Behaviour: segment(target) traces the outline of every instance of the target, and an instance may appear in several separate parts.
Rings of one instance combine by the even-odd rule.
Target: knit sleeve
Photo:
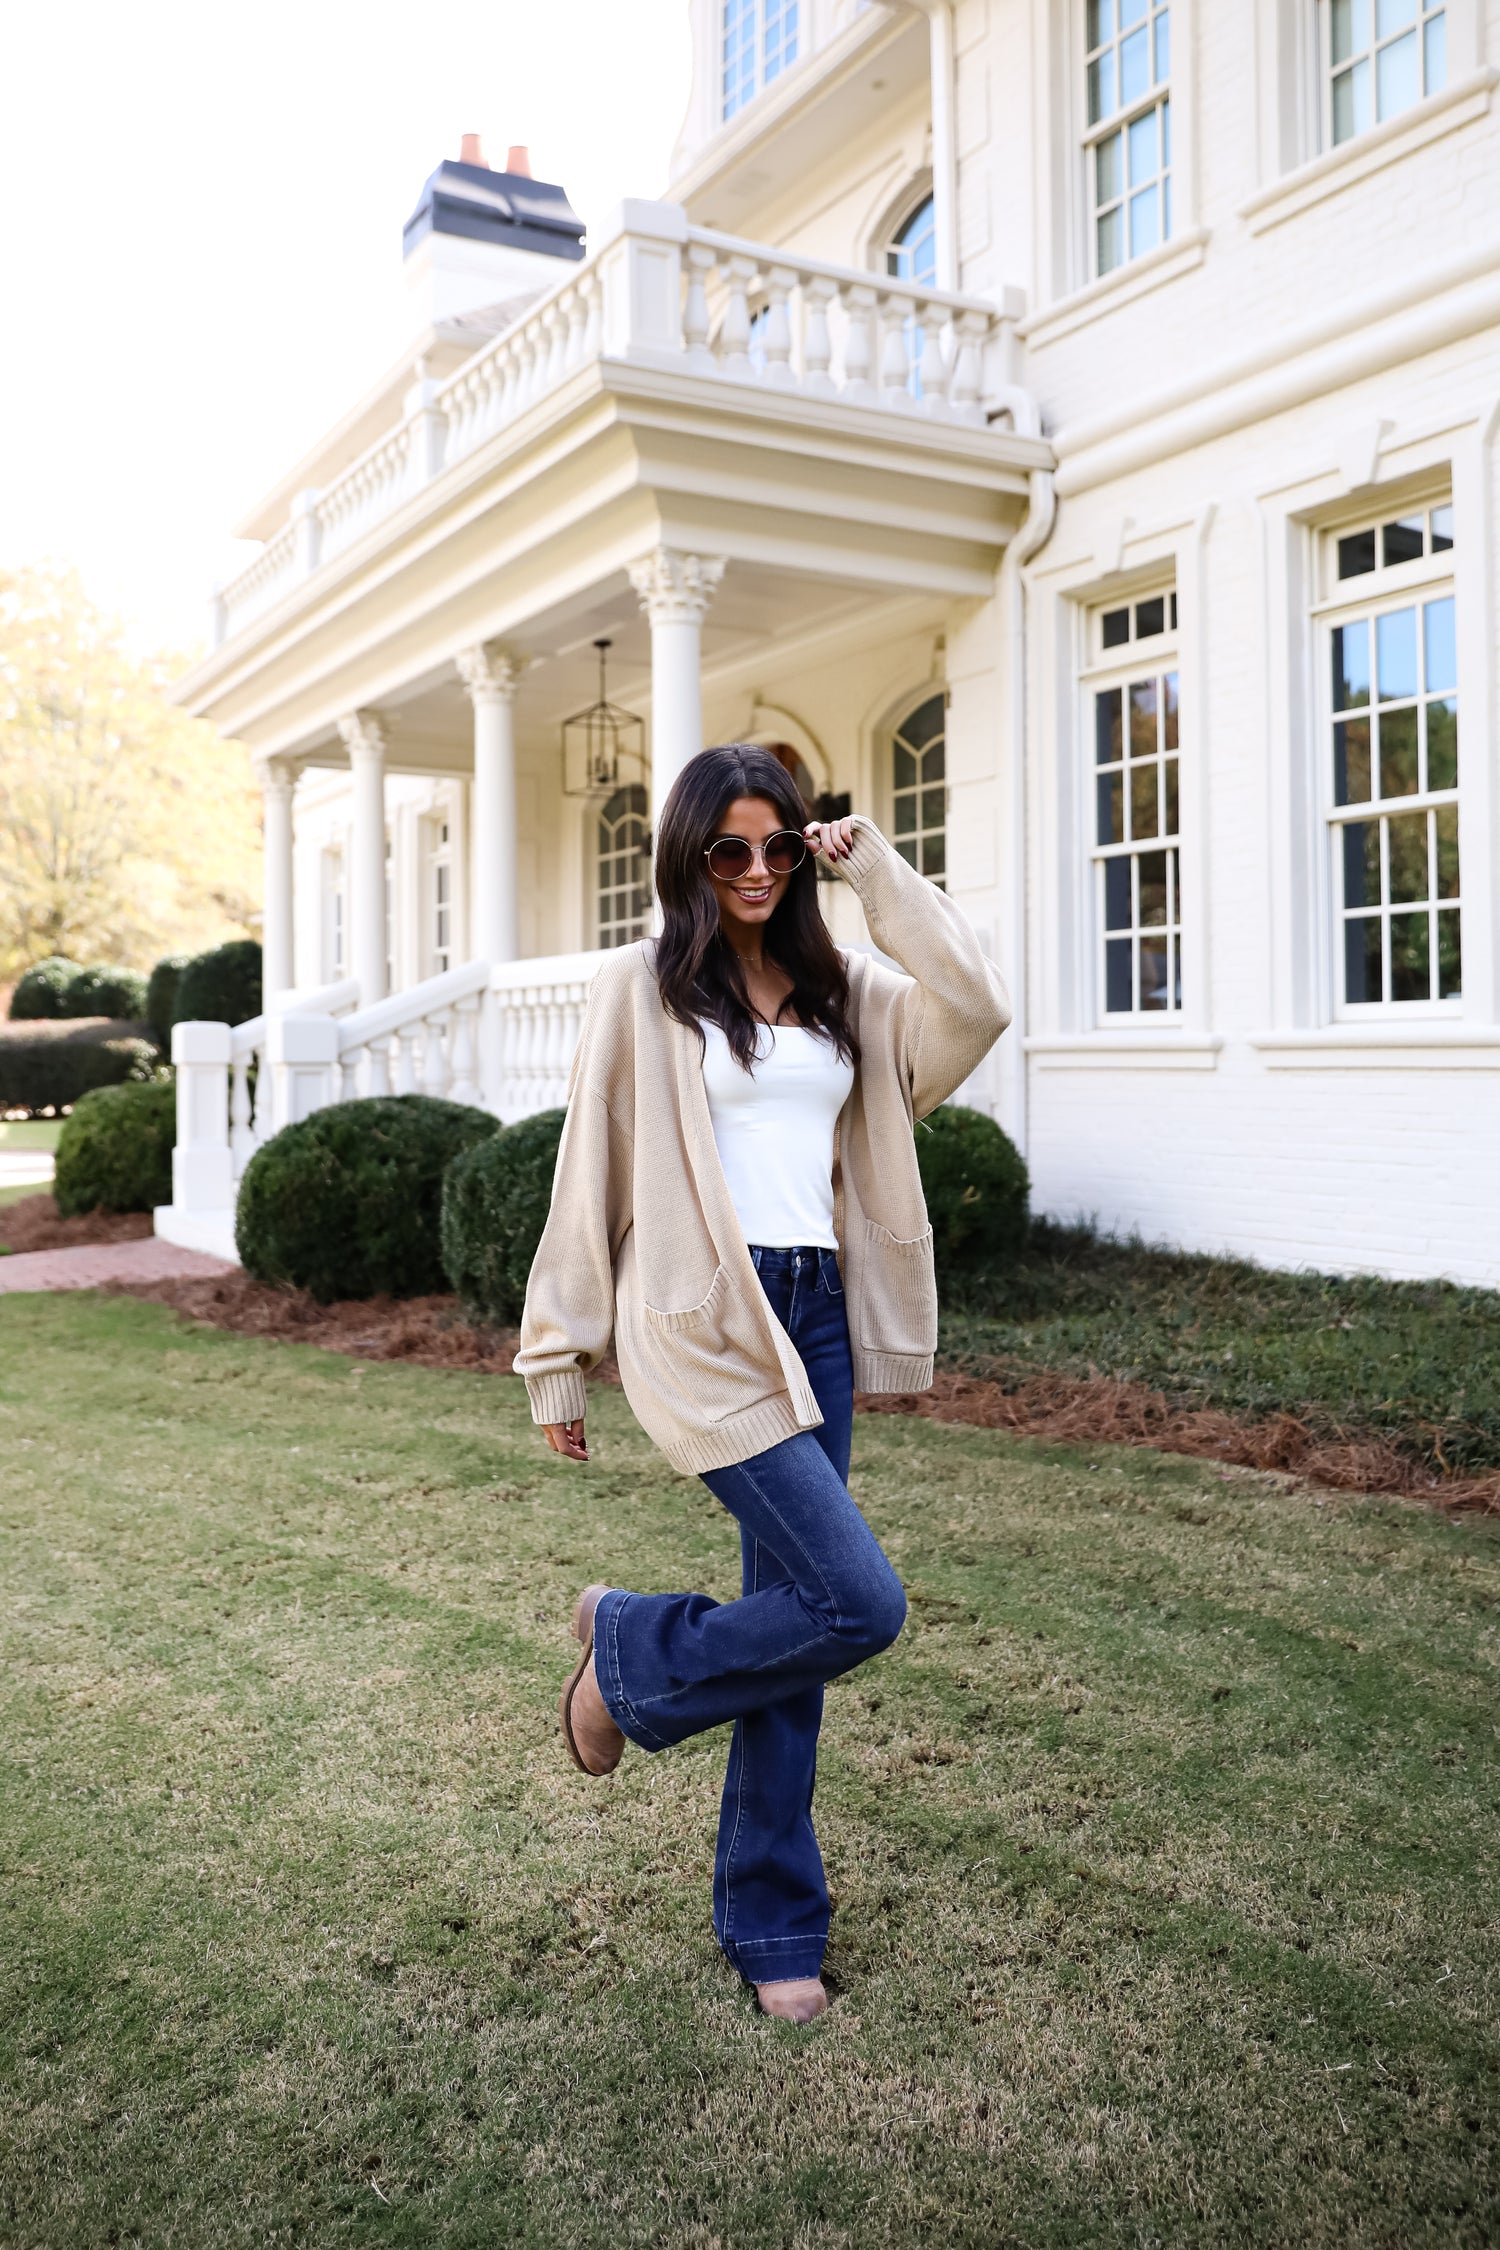
[[[907,864],[869,819],[855,815],[852,855],[838,865],[860,898],[873,940],[913,980],[902,996],[897,1012],[898,1035],[915,1117],[926,1115],[964,1083],[1012,1019],[1007,994],[997,969],[985,958],[974,930],[955,903]]]
[[[567,1114],[558,1152],[549,1214],[529,1275],[515,1369],[525,1380],[535,1423],[566,1423],[585,1416],[585,1372],[597,1364],[609,1347],[614,1323],[614,1260],[631,1220],[632,1137],[620,1097],[628,1072],[627,1044],[628,1006],[601,972],[591,995],[570,1084]]]

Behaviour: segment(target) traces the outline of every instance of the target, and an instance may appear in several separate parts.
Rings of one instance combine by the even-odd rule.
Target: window
[[[596,884],[599,947],[612,948],[632,943],[647,934],[651,908],[649,806],[646,788],[637,784],[616,791],[598,813]]]
[[[1158,0],[1087,0],[1087,118],[1086,155],[1090,173],[1095,274],[1101,276],[1169,239],[1171,232],[1169,57],[1169,8]]]
[[[1455,607],[1451,583],[1452,509],[1444,504],[1333,537],[1329,544],[1337,593],[1324,618],[1331,685],[1328,760],[1333,891],[1339,940],[1336,950],[1337,997],[1345,1009],[1456,1002],[1462,992]]]
[[[1443,0],[1328,0],[1325,7],[1328,89],[1327,134],[1332,146],[1347,141],[1440,89],[1446,82],[1446,11]]]
[[[799,0],[724,0],[722,51],[722,115],[726,123],[798,58]]]
[[[344,859],[341,851],[332,848],[322,854],[323,936],[323,964],[325,978],[330,981],[343,977],[347,972],[348,951]]]
[[[1176,594],[1166,592],[1095,613],[1096,655],[1090,678],[1095,786],[1093,850],[1100,1014],[1112,1019],[1175,1015],[1181,1011],[1181,899],[1179,853],[1179,682],[1170,639],[1176,628]]]
[[[904,720],[894,735],[892,753],[893,842],[901,857],[941,889],[945,887],[947,797],[945,767],[946,695],[941,691],[927,699]]]
[[[936,285],[935,206],[933,196],[929,196],[908,216],[893,237],[886,252],[886,268],[888,276],[919,284]]]
[[[444,974],[453,964],[453,864],[450,822],[443,820],[434,826],[430,859],[429,930],[432,974]]]

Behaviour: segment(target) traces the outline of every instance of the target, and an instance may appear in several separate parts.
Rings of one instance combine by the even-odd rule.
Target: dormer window
[[[800,0],[723,0],[722,77],[722,115],[726,123],[798,58]]]
[[[886,269],[889,276],[914,283],[932,286],[936,280],[935,204],[930,193],[903,222],[891,240],[886,252]]]

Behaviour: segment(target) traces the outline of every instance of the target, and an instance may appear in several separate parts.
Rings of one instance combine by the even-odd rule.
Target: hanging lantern
[[[599,693],[595,704],[565,720],[561,729],[564,767],[563,787],[566,795],[581,797],[609,796],[622,781],[644,778],[644,720],[607,700],[606,661],[612,642],[604,637],[592,643],[599,655]]]

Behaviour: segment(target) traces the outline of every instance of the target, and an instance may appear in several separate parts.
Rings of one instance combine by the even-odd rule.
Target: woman
[[[906,1614],[901,1586],[846,1488],[854,1390],[909,1392],[930,1386],[937,1319],[932,1248],[911,1128],[966,1079],[1009,1021],[1005,993],[963,916],[861,817],[804,826],[805,806],[781,764],[763,748],[734,744],[702,752],[682,771],[664,806],[655,849],[661,937],[613,952],[597,971],[574,1066],[549,1219],[531,1272],[517,1364],[551,1448],[568,1460],[586,1461],[584,1375],[614,1340],[623,1386],[638,1420],[678,1470],[698,1474],[741,1525],[744,1594],[734,1602],[588,1586],[573,1613],[584,1654],[561,1696],[561,1726],[573,1761],[591,1775],[612,1772],[629,1740],[649,1752],[733,1721],[713,1886],[720,1947],[769,2013],[804,2023],[827,2007],[820,1975],[830,1909],[810,1813],[824,1683],[890,1645]],[[833,946],[816,895],[819,857],[853,883],[875,941],[907,974]]]

